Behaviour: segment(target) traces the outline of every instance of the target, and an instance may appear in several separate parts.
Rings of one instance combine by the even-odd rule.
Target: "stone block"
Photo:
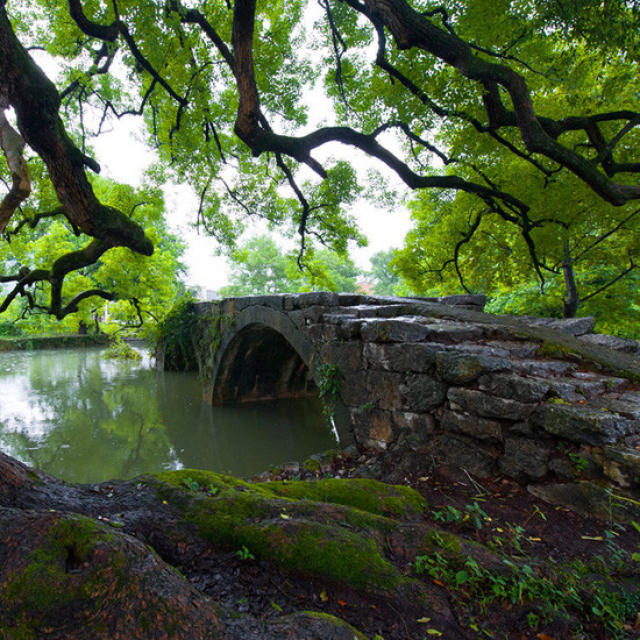
[[[490,418],[495,418],[516,421],[524,421],[532,414],[536,407],[532,404],[524,403],[509,399],[499,398],[480,391],[457,387],[451,387],[448,392],[448,398],[453,410]]]
[[[401,397],[401,404],[399,408],[418,413],[431,411],[440,406],[444,403],[448,386],[428,375],[422,374],[407,375],[404,383],[400,385],[399,390]]]
[[[521,358],[531,358],[535,356],[540,346],[539,344],[530,342],[505,340],[492,340],[485,346],[492,348],[503,350],[507,352],[510,357]]]
[[[640,395],[636,392],[629,392],[619,395],[605,395],[592,401],[590,405],[596,408],[604,408],[610,411],[621,415],[632,420],[640,420]]]
[[[364,358],[369,368],[400,372],[413,372],[424,373],[431,370],[435,362],[438,345],[426,343],[389,344],[369,342],[364,345],[363,352]]]
[[[517,437],[506,437],[505,442],[504,455],[500,461],[500,470],[505,474],[518,480],[529,479],[539,479],[545,476],[548,471],[547,461],[551,448],[545,443],[532,439]]]
[[[593,482],[583,481],[577,482],[547,484],[539,485],[530,485],[526,488],[533,495],[549,503],[563,505],[583,515],[607,520],[611,519],[622,522],[638,521],[640,517],[640,504],[637,496],[627,496],[619,492],[620,496],[613,498],[609,489]]]
[[[611,444],[616,442],[633,430],[634,423],[618,415],[584,406],[574,406],[565,404],[547,403],[536,414],[536,419],[547,432],[573,442],[595,445]]]
[[[396,318],[394,319],[373,319],[365,321],[361,328],[361,335],[363,340],[369,342],[418,342],[427,340],[431,334],[430,329],[412,318]]]
[[[417,435],[422,440],[427,440],[435,430],[435,418],[430,414],[425,413],[403,412],[393,412],[392,418],[395,429],[399,431],[407,431]]]
[[[532,376],[547,378],[554,376],[564,375],[571,372],[575,369],[575,364],[569,362],[557,360],[527,360],[514,361],[514,370],[520,373]]]
[[[622,352],[635,354],[636,353],[640,353],[640,343],[637,341],[616,336],[600,334],[587,334],[579,337],[580,340],[586,343],[612,349]]]
[[[352,407],[357,407],[368,404],[377,399],[372,397],[367,385],[365,372],[362,371],[352,375],[347,379],[343,379],[340,385],[340,396],[345,405]]]
[[[595,319],[591,316],[585,316],[587,317],[566,318],[551,320],[547,325],[550,329],[560,330],[575,336],[581,336],[590,333],[593,329],[595,325]]]
[[[479,295],[459,294],[457,295],[453,295],[440,297],[436,300],[441,304],[453,306],[467,306],[477,308],[481,311],[486,304],[487,298],[485,295]]]
[[[391,416],[389,412],[376,409],[353,409],[351,412],[351,420],[357,445],[361,448],[371,448],[381,450],[386,449],[391,442],[395,439]]]
[[[439,322],[431,322],[421,325],[429,330],[428,339],[436,342],[455,343],[477,340],[481,340],[484,336],[484,332],[483,328],[477,325],[451,321],[443,321]]]
[[[286,311],[305,308],[313,306],[320,306],[324,307],[331,306],[337,306],[341,303],[338,294],[331,292],[309,292],[311,293],[289,294],[284,294],[283,307]]]
[[[372,402],[379,408],[391,411],[396,411],[405,408],[400,390],[403,376],[396,373],[381,371],[367,371],[365,375],[368,398],[364,403]]]
[[[640,486],[640,450],[623,447],[606,446],[603,451],[604,455],[603,464],[604,473],[615,482],[622,487],[636,487]]]
[[[324,362],[330,362],[336,366],[345,375],[352,375],[354,371],[363,369],[362,362],[362,343],[358,341],[351,341],[349,342],[329,342],[323,345],[320,351],[321,357]],[[361,372],[355,375],[363,375]]]
[[[479,444],[477,440],[453,433],[447,433],[438,437],[433,446],[433,454],[438,461],[449,466],[461,469],[480,477],[486,477],[496,474],[500,452],[495,448]]]
[[[516,374],[506,374],[496,373],[482,376],[479,381],[479,389],[487,392],[495,396],[512,399],[516,399],[523,402],[539,402],[545,396],[549,389],[549,385],[546,381],[522,377]]]
[[[503,440],[502,428],[500,422],[463,413],[447,410],[444,414],[441,423],[441,428],[446,431],[459,432],[481,440],[493,440],[499,442]]]

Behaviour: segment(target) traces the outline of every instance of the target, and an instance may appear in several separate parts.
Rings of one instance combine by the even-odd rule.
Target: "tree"
[[[250,239],[232,254],[233,261],[230,278],[231,284],[221,289],[218,293],[222,296],[258,295],[291,292],[300,292],[320,289],[343,292],[355,292],[357,287],[356,279],[361,274],[352,261],[346,256],[340,256],[328,250],[313,251],[308,257],[304,269],[300,269],[295,254],[286,254],[270,236],[263,235]]]
[[[512,210],[487,206],[460,192],[453,197],[444,194],[420,193],[409,203],[416,226],[407,237],[404,250],[396,259],[396,266],[417,291],[446,287],[485,293],[494,297],[509,297],[508,305],[498,305],[502,310],[546,313],[571,317],[578,311],[604,316],[616,314],[619,329],[629,324],[640,302],[634,284],[639,252],[640,209],[637,205],[615,206],[605,202],[573,175],[540,163],[531,157],[514,154],[501,141],[491,138],[480,139],[470,134],[471,123],[448,124],[446,134],[451,150],[455,149],[458,167],[465,175],[482,174],[486,181],[496,184],[530,206],[525,215],[518,215]],[[604,63],[599,51],[585,42],[547,38],[534,44],[528,59],[536,67],[545,64],[556,73],[556,87],[538,100],[546,113],[561,115],[577,104],[586,112],[592,99],[611,108],[622,108],[635,100],[640,89],[634,62],[630,62],[625,52],[612,53]],[[627,147],[635,152],[640,149],[638,137],[626,141]],[[541,290],[545,296],[535,301],[529,293],[540,296]],[[631,131],[619,130],[620,140]],[[572,91],[572,87],[583,87],[580,93]]]
[[[114,248],[83,268],[70,271],[65,278],[64,294],[72,300],[62,307],[63,316],[59,322],[48,314],[52,293],[50,283],[40,283],[20,300],[16,300],[6,314],[25,332],[49,332],[74,330],[80,325],[98,327],[98,319],[104,317],[107,308],[110,322],[120,329],[129,326],[141,327],[144,319],[162,317],[184,287],[178,277],[183,268],[179,261],[184,248],[182,242],[168,232],[164,219],[164,202],[161,192],[155,188],[135,189],[95,177],[93,187],[103,200],[128,212],[130,219],[149,229],[149,237],[153,239],[156,249],[152,257],[146,258],[121,248]],[[5,229],[6,243],[0,256],[0,268],[5,272],[14,269],[32,273],[37,265],[51,272],[67,255],[81,251],[85,240],[55,215],[30,215],[26,209],[22,217],[15,216]],[[100,295],[82,297],[82,292],[101,291]],[[14,289],[2,305],[7,307]],[[59,294],[62,306],[62,287]]]
[[[640,117],[631,93],[612,107],[582,86],[563,85],[562,109],[548,109],[556,94],[557,76],[570,61],[572,42],[582,39],[603,62],[621,41],[630,49],[628,65],[636,61],[638,12],[633,0],[613,0],[617,28],[611,37],[601,37],[611,15],[593,9],[593,2],[571,4],[567,11],[554,11],[542,0],[509,1],[461,0],[436,6],[422,0],[320,0],[325,17],[310,31],[305,26],[307,3],[297,0],[256,5],[256,1],[101,0],[0,0],[0,106],[16,113],[0,122],[10,185],[2,205],[2,219],[8,220],[28,197],[32,160],[21,148],[25,143],[45,164],[61,215],[93,240],[50,268],[3,276],[24,296],[39,282],[50,281],[53,291],[49,311],[59,318],[74,307],[60,303],[57,292],[68,273],[86,267],[117,246],[150,256],[153,244],[138,224],[97,196],[85,172],[99,169],[85,143],[90,131],[99,131],[108,119],[141,114],[162,160],[155,179],[167,172],[190,182],[200,195],[199,223],[220,239],[231,243],[242,229],[237,214],[262,216],[274,224],[289,224],[299,231],[303,253],[312,238],[341,251],[359,234],[344,208],[360,193],[352,161],[320,159],[320,149],[332,143],[373,157],[413,190],[436,189],[447,199],[464,192],[494,214],[518,220],[526,243],[534,244],[536,223],[530,202],[478,166],[469,172],[468,157],[445,137],[450,127],[498,144],[502,153],[529,163],[544,175],[570,177],[608,206],[623,208],[640,199],[638,144]],[[308,125],[305,91],[321,78],[334,107],[327,124]],[[44,47],[67,62],[67,71],[58,88],[38,69],[26,47]],[[564,54],[554,55],[553,67],[535,68],[545,42]],[[78,294],[84,298],[104,294],[89,290]],[[565,0],[552,0],[553,7],[565,7]]]
[[[402,279],[395,269],[392,264],[396,251],[393,249],[385,251],[379,251],[372,255],[370,259],[371,265],[371,270],[368,275],[374,282],[374,294],[384,296],[402,295],[405,293]]]

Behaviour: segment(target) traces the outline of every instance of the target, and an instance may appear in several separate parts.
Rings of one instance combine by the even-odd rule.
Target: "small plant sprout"
[[[240,549],[235,552],[235,555],[239,557],[242,561],[251,560],[255,560],[255,557],[250,551],[246,545],[243,545]]]

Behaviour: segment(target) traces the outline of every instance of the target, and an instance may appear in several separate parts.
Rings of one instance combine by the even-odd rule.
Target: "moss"
[[[10,575],[4,587],[3,598],[10,602],[17,603],[37,617],[44,617],[74,602],[91,599],[93,582],[76,582],[70,579],[72,569],[81,566],[89,560],[95,546],[102,540],[106,541],[109,535],[93,520],[80,516],[74,516],[54,523],[44,541],[26,559],[26,566],[20,571]]]
[[[355,507],[373,514],[402,518],[422,515],[426,507],[424,499],[420,494],[411,488],[400,485],[389,485],[375,480],[363,479],[344,479],[331,478],[314,481],[276,482],[269,483],[269,490],[276,495],[299,499],[305,499]]]
[[[406,579],[382,554],[385,537],[403,525],[397,518],[414,517],[422,513],[424,504],[420,495],[408,488],[393,486],[370,480],[336,479],[287,483],[252,483],[207,471],[181,470],[146,477],[148,482],[156,483],[159,494],[182,513],[185,520],[196,525],[201,537],[215,544],[237,549],[245,546],[257,557],[272,561],[284,569],[345,583],[353,587],[387,593],[402,584]],[[200,490],[193,491],[193,481],[197,482]],[[191,489],[184,484],[191,480]]]
[[[355,640],[367,640],[367,637],[350,624],[340,618],[324,612],[302,610],[289,615],[280,617],[273,626],[285,626],[291,622],[297,623],[297,625],[305,625],[305,623],[313,625],[319,623],[325,627],[327,634],[334,630],[340,630],[348,633],[349,637]]]

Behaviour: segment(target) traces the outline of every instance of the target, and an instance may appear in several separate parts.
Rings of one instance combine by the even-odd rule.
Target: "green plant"
[[[197,359],[195,351],[195,338],[198,334],[197,330],[198,324],[198,317],[195,310],[195,303],[192,297],[187,295],[177,302],[161,322],[156,326],[153,339],[155,353],[164,353],[165,368],[180,371],[189,371],[197,369]]]
[[[190,477],[184,479],[183,483],[189,490],[193,492],[197,492],[200,490],[200,486],[198,482]]]
[[[450,505],[443,509],[432,511],[432,515],[436,521],[460,525],[466,522],[471,522],[476,529],[482,528],[485,521],[489,521],[489,517],[476,502],[465,506],[463,512]]]
[[[319,397],[321,398],[323,406],[323,412],[328,422],[333,426],[333,413],[341,382],[342,377],[337,365],[330,363],[323,363],[316,368],[315,373],[316,382],[319,390]]]
[[[589,465],[589,461],[579,454],[571,452],[568,455],[573,464],[575,469],[578,474],[582,473]]]
[[[108,358],[126,360],[141,360],[142,356],[128,344],[119,337],[111,343],[107,349],[103,352],[103,356]]]
[[[249,560],[253,560],[256,558],[255,557],[250,551],[246,545],[243,545],[240,549],[235,552],[235,555],[239,557],[240,559],[244,561]]]

